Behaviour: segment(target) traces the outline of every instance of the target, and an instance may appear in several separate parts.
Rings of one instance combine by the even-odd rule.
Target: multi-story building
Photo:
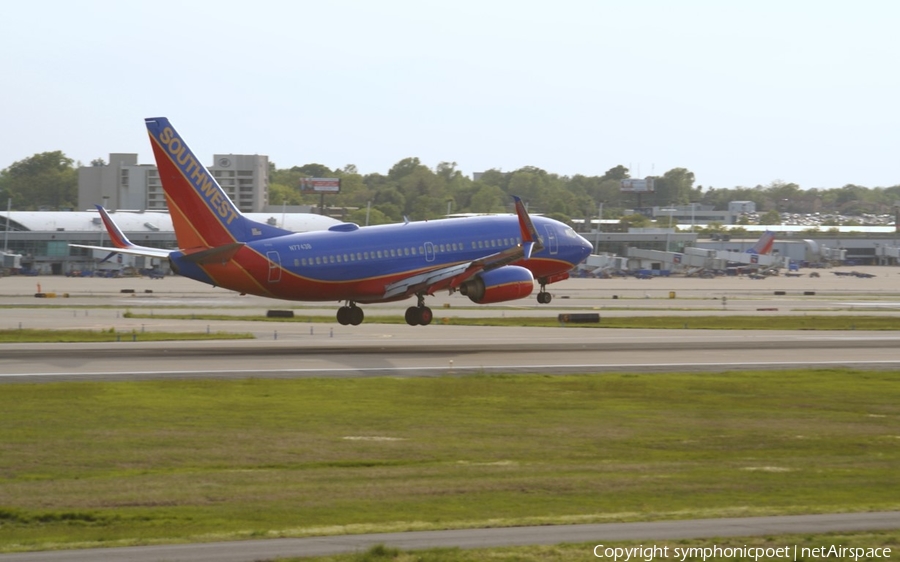
[[[84,210],[93,209],[93,205],[100,204],[111,210],[160,211],[168,210],[158,171],[155,165],[139,164],[137,154],[111,153],[108,164],[79,168],[78,208]],[[263,212],[268,202],[268,157],[263,155],[248,155],[216,154],[213,158],[214,165],[207,168],[242,212]]]

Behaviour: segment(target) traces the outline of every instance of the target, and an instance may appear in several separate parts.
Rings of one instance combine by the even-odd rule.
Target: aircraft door
[[[547,236],[547,246],[548,250],[551,255],[556,255],[558,252],[558,241],[557,234],[555,228],[551,225],[545,225],[545,229]]]
[[[435,258],[435,254],[434,247],[433,243],[429,242],[425,242],[424,245],[426,262],[433,262]]]
[[[280,281],[281,277],[281,267],[280,256],[277,251],[267,251],[266,255],[269,261],[268,278],[268,283],[276,283]]]

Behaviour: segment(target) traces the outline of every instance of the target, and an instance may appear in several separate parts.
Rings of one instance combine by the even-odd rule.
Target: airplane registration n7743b
[[[167,258],[176,273],[198,281],[247,294],[297,301],[334,301],[345,304],[337,310],[338,323],[360,325],[364,316],[359,304],[395,301],[416,297],[417,304],[408,308],[404,317],[409,325],[429,325],[433,313],[425,304],[425,298],[439,291],[460,292],[479,305],[525,298],[533,292],[535,279],[539,285],[538,303],[551,302],[545,285],[566,279],[570,270],[589,255],[592,245],[566,225],[544,217],[530,216],[520,198],[514,197],[516,214],[444,219],[362,227],[346,222],[322,231],[296,233],[245,218],[166,118],[147,118],[146,124],[179,247],[178,251],[139,246],[129,241],[101,206],[97,206],[117,253]],[[108,247],[80,246],[110,251]]]

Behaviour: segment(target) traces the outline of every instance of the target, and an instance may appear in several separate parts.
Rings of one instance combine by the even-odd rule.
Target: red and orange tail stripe
[[[146,124],[178,241],[180,248],[216,247],[245,239],[245,222],[238,209],[206,168],[199,161],[165,117],[146,119]]]

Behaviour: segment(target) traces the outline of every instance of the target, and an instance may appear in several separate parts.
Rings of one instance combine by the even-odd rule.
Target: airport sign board
[[[340,178],[302,178],[300,181],[300,187],[302,191],[321,193],[338,193],[340,190]]]

